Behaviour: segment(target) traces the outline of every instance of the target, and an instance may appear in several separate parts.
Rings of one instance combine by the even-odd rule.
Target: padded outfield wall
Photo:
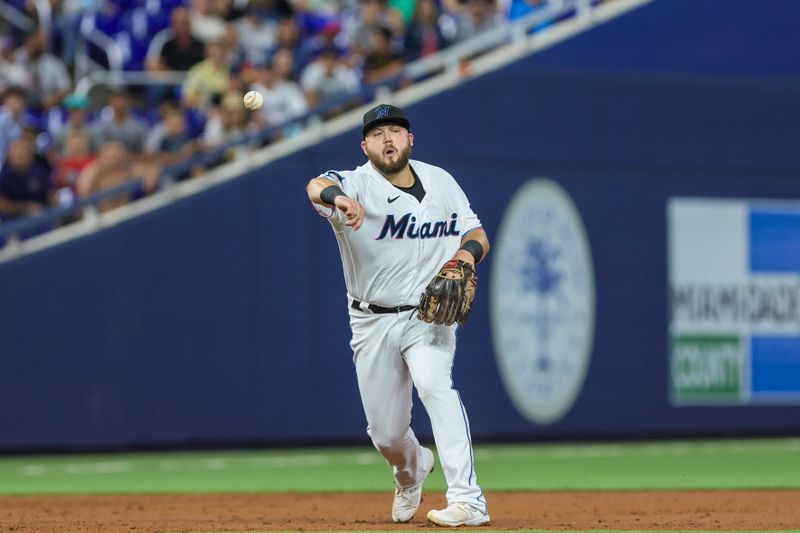
[[[458,178],[495,245],[490,258],[479,267],[480,286],[473,317],[460,333],[454,378],[470,415],[475,440],[601,438],[798,433],[800,423],[800,236],[800,150],[800,87],[792,79],[794,65],[766,71],[760,60],[741,67],[741,35],[691,33],[698,17],[685,17],[664,4],[688,8],[692,1],[658,2],[582,37],[408,108],[416,136],[415,157],[447,168]],[[356,129],[231,182],[104,231],[0,266],[0,447],[6,449],[126,447],[207,444],[368,442],[351,359],[342,271],[332,231],[308,204],[303,185],[323,170],[351,168],[361,160]],[[703,74],[676,73],[671,62],[708,48]],[[695,48],[661,47],[683,22],[680,43],[694,34]],[[765,22],[737,2],[729,15],[757,26]],[[426,416],[418,407],[413,422],[422,438],[431,439]],[[655,59],[649,73],[638,69],[646,45]],[[707,8],[696,16],[717,17],[717,11]],[[797,43],[786,33],[783,48]],[[780,23],[769,38],[780,40]]]

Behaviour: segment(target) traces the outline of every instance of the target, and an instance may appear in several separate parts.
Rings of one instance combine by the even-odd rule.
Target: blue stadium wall
[[[572,407],[552,425],[530,422],[514,407],[502,383],[495,358],[489,313],[492,258],[479,266],[481,285],[470,323],[460,331],[454,376],[468,411],[474,440],[787,434],[800,432],[800,405],[675,406],[670,402],[667,201],[674,197],[800,199],[800,85],[796,83],[798,42],[787,22],[800,8],[787,0],[771,14],[758,10],[760,2],[668,1],[656,3],[569,42],[408,108],[416,136],[415,157],[447,168],[458,178],[492,238],[514,193],[533,177],[549,177],[568,192],[580,213],[590,244],[596,282],[596,327],[586,379]],[[365,424],[351,360],[345,294],[338,252],[330,227],[309,206],[303,186],[323,170],[351,168],[362,161],[357,130],[153,213],[0,267],[0,449],[17,450],[302,443],[366,443]],[[416,407],[413,425],[424,440],[431,436],[425,411]]]

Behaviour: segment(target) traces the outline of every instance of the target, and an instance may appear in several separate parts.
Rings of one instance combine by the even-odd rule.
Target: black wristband
[[[469,252],[474,258],[476,264],[480,261],[483,256],[484,252],[483,246],[478,241],[474,240],[467,240],[459,249]]]
[[[338,185],[331,185],[322,190],[320,194],[320,199],[325,203],[334,207],[335,203],[335,198],[339,196],[346,196],[345,194]]]

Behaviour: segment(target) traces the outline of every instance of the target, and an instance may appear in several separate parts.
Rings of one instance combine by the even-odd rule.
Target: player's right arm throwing
[[[314,203],[322,206],[329,207],[333,206],[341,211],[345,218],[345,224],[353,227],[354,230],[358,230],[361,226],[364,216],[364,209],[362,204],[357,200],[346,195],[338,185],[330,179],[323,177],[318,177],[311,180],[306,187],[309,200]]]

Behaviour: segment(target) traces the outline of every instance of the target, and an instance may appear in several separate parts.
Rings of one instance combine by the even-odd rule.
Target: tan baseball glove
[[[440,270],[427,286],[421,297],[418,313],[418,318],[423,321],[443,325],[451,325],[457,322],[462,325],[466,322],[471,310],[477,287],[477,278],[473,265],[460,260],[449,260]]]

